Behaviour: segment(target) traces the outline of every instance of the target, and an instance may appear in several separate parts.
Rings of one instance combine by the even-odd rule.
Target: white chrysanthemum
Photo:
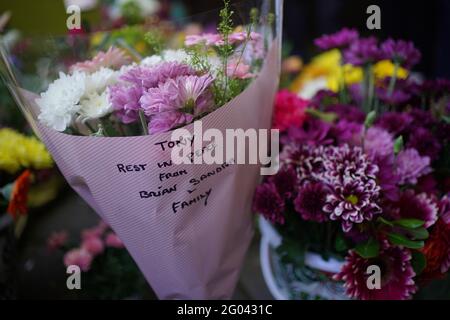
[[[102,67],[101,69],[93,73],[86,76],[86,88],[85,95],[89,95],[95,92],[101,94],[108,86],[116,83],[118,78],[119,72],[113,70],[109,68]]]
[[[109,100],[108,90],[105,90],[101,95],[96,92],[92,92],[85,98],[80,103],[81,107],[79,113],[83,119],[95,119],[100,118],[106,115],[112,111],[112,106]]]
[[[178,50],[165,50],[163,53],[163,55],[164,61],[173,62],[185,62],[189,61],[190,57],[189,56],[185,51],[185,50],[180,49]]]
[[[163,61],[161,56],[157,55],[154,55],[147,57],[143,59],[140,63],[141,65],[145,66],[152,67],[156,65],[157,65]]]
[[[85,85],[86,75],[81,72],[75,72],[71,75],[67,75],[61,72],[60,74],[60,78],[50,84],[48,90],[42,93],[40,98],[36,99],[36,102],[39,107],[41,112],[38,117],[39,120],[46,125],[58,131],[64,131],[71,122],[73,117],[78,111],[80,107],[79,104],[80,100],[85,93]]]

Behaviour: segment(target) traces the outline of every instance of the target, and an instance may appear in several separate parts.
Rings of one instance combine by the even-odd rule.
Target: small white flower
[[[36,102],[39,107],[41,112],[38,117],[39,120],[46,125],[58,131],[64,131],[71,122],[73,117],[78,111],[80,107],[79,103],[85,92],[85,85],[86,75],[80,72],[76,72],[70,75],[67,75],[61,72],[59,79],[50,84],[48,90],[42,93],[40,98],[36,99]]]
[[[140,63],[141,65],[145,66],[152,67],[162,62],[163,61],[161,56],[157,55],[153,55],[148,57],[147,57],[143,59]]]
[[[163,55],[164,61],[171,62],[175,62],[186,63],[190,59],[189,55],[185,52],[185,50],[180,49],[178,50],[167,50],[163,51]]]
[[[80,115],[85,119],[95,119],[100,118],[106,115],[112,111],[112,106],[109,100],[109,90],[105,90],[101,95],[96,92],[92,92],[85,98],[80,103],[81,107],[79,111]]]

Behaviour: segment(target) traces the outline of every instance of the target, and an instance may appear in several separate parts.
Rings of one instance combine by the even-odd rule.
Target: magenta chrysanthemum
[[[412,68],[415,65],[419,62],[421,58],[421,54],[419,50],[415,48],[413,43],[409,41],[400,40],[396,41],[392,39],[387,39],[381,46],[384,56],[384,58],[389,59],[400,64],[402,66],[408,69]]]
[[[314,41],[316,46],[323,50],[328,50],[337,48],[341,49],[349,45],[354,41],[358,39],[359,34],[356,30],[352,29],[345,28],[334,34],[328,35],[324,35]]]
[[[375,63],[379,61],[383,58],[381,50],[378,47],[378,42],[376,38],[371,37],[369,38],[365,38],[359,39],[353,42],[349,48],[344,51],[344,62],[357,66],[361,66],[365,65],[369,63]]]
[[[376,122],[376,125],[386,130],[395,136],[403,132],[413,120],[413,119],[410,115],[406,113],[394,112],[386,112],[380,116]]]
[[[371,259],[365,259],[361,257],[354,251],[350,251],[346,258],[346,262],[340,273],[334,276],[334,280],[343,281],[347,295],[352,298],[364,300],[403,300],[410,299],[417,289],[414,281],[415,273],[411,264],[411,254],[407,249],[403,249],[399,247],[385,247],[380,253],[378,257]],[[380,289],[369,289],[367,282],[369,275],[367,272],[369,266],[378,266],[381,271],[381,284]]]
[[[285,167],[281,168],[277,174],[269,178],[269,182],[270,181],[274,183],[279,193],[283,198],[288,199],[293,195],[296,190],[298,181],[297,177],[297,173],[293,167],[289,166],[290,167]]]
[[[324,222],[328,220],[327,214],[323,211],[323,207],[327,198],[329,191],[325,185],[321,183],[316,183],[312,182],[304,185],[299,191],[297,196],[294,201],[295,209],[299,214],[302,218],[307,221]]]
[[[421,220],[425,222],[424,227],[427,228],[431,227],[438,219],[438,208],[436,202],[424,193],[419,194],[415,194],[413,190],[407,190],[402,193],[399,199],[395,204],[395,210],[391,213],[396,219],[403,218],[411,218]]]
[[[400,152],[397,156],[395,161],[396,165],[396,172],[399,178],[399,184],[417,184],[417,179],[431,172],[430,161],[430,157],[421,157],[418,152],[414,149],[407,149]]]
[[[261,214],[268,220],[274,223],[284,224],[285,218],[283,214],[285,207],[285,203],[280,195],[277,190],[275,184],[268,182],[257,187],[254,195],[253,204],[252,208],[253,212]]]

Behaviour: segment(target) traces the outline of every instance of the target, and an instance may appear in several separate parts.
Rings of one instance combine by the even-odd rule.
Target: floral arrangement
[[[450,265],[450,81],[443,79],[419,81],[411,69],[420,61],[420,53],[411,42],[389,39],[381,43],[375,38],[362,38],[355,30],[345,29],[335,34],[324,36],[316,40],[316,45],[326,52],[305,69],[308,74],[299,77],[295,91],[300,92],[320,75],[324,77],[321,84],[308,87],[310,99],[306,100],[286,90],[279,92],[275,104],[273,127],[280,129],[282,146],[280,157],[280,170],[277,175],[266,178],[257,188],[252,209],[271,222],[283,239],[277,250],[283,264],[294,269],[299,278],[311,271],[305,264],[305,254],[311,252],[321,255],[325,261],[331,258],[341,261],[340,272],[333,274],[318,272],[315,276],[342,283],[348,298],[368,300],[377,299],[409,299],[433,280],[446,278]],[[380,266],[381,274],[381,288],[369,288],[367,282],[370,276],[369,266]],[[333,61],[322,73],[310,72],[324,63],[331,55]]]
[[[80,298],[112,299],[142,298],[151,292],[148,287],[141,273],[125,248],[123,243],[119,237],[114,233],[106,223],[101,221],[95,226],[82,230],[80,236],[81,242],[72,241],[69,232],[65,230],[55,231],[47,238],[47,249],[50,254],[63,253],[63,262],[66,267],[73,265],[78,266],[82,272],[82,290],[79,290]]]
[[[50,171],[53,167],[53,161],[49,154],[42,143],[34,137],[25,136],[9,128],[0,129],[0,174],[2,178],[2,182],[0,192],[3,210],[15,219],[27,214],[29,205],[37,204],[29,196],[31,187],[40,185],[49,178]]]
[[[220,12],[221,21],[217,28],[218,32],[185,36],[184,49],[172,50],[164,49],[164,39],[160,34],[153,32],[148,33],[145,38],[155,54],[143,58],[133,50],[121,49],[112,46],[106,51],[99,51],[92,59],[71,65],[69,73],[60,72],[58,79],[52,82],[36,101],[40,110],[39,119],[41,123],[58,131],[78,135],[110,136],[122,136],[154,134],[167,131],[190,123],[217,109],[242,92],[257,74],[265,54],[264,36],[254,31],[255,26],[259,18],[257,9],[251,10],[251,21],[248,26],[235,29],[232,24],[232,13],[228,0]]]

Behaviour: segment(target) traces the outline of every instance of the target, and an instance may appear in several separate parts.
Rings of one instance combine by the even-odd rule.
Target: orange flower
[[[17,218],[18,215],[26,215],[28,211],[27,202],[29,189],[31,184],[31,179],[32,175],[30,170],[25,170],[16,180],[13,189],[7,211],[13,218]]]

